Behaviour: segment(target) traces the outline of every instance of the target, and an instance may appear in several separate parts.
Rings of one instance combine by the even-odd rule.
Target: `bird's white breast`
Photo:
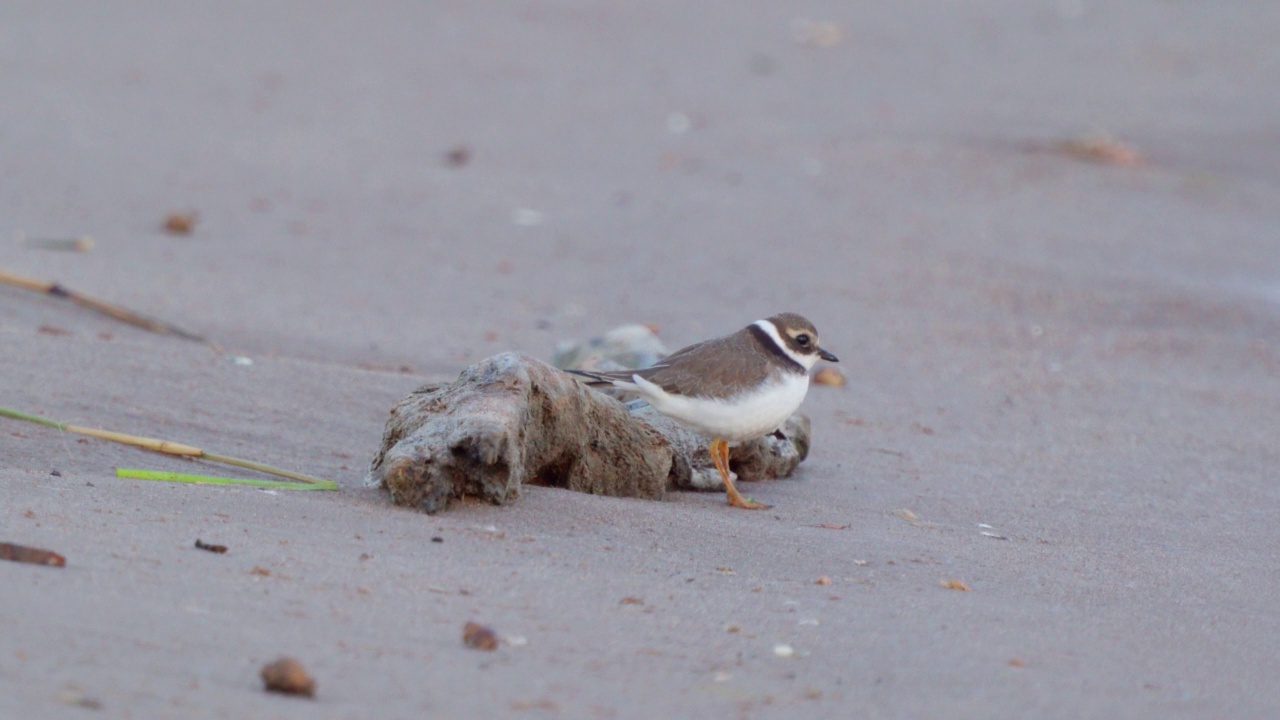
[[[775,374],[767,385],[726,399],[695,398],[668,394],[658,386],[637,376],[633,378],[639,391],[657,411],[678,420],[703,435],[732,442],[739,442],[764,436],[780,428],[800,406],[807,392],[809,378],[807,374],[781,372]]]

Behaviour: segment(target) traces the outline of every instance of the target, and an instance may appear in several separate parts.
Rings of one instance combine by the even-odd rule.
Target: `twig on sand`
[[[197,334],[186,331],[173,325],[141,314],[123,307],[90,297],[68,289],[54,282],[15,275],[0,269],[0,282],[59,298],[65,298],[76,304],[93,310],[128,324],[159,334],[171,334],[186,339],[203,342],[204,338]]]
[[[73,433],[116,442],[170,455],[197,458],[248,469],[310,484],[324,484],[327,482],[311,476],[253,461],[209,452],[190,445],[99,429],[66,424],[39,416],[0,406],[0,416],[34,423]]]
[[[90,252],[94,246],[93,238],[87,235],[83,235],[72,238],[27,238],[24,233],[19,233],[19,238],[23,245],[29,248],[66,252]]]

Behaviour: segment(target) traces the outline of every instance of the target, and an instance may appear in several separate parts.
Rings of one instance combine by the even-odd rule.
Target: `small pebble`
[[[498,636],[491,628],[469,621],[464,625],[463,639],[464,645],[470,648],[487,651],[495,651],[499,644]]]
[[[169,214],[165,219],[163,225],[163,229],[168,233],[174,235],[191,235],[199,215],[193,211],[190,212],[177,212]]]
[[[290,657],[282,657],[277,660],[264,666],[260,673],[266,691],[299,696],[314,697],[316,685],[315,681],[307,672],[300,662]]]
[[[846,379],[842,372],[836,368],[832,367],[823,367],[813,374],[812,381],[814,384],[832,387],[844,387],[846,384]]]
[[[469,147],[465,145],[457,145],[448,151],[445,156],[445,161],[447,165],[454,167],[461,167],[465,165],[469,162],[471,155],[471,151]]]

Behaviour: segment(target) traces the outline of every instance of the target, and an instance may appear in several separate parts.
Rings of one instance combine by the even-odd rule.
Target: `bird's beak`
[[[831,362],[838,362],[838,357],[832,353],[824,349],[819,349],[819,355],[821,359]]]

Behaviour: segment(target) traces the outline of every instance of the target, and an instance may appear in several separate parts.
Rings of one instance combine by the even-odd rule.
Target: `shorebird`
[[[734,487],[729,468],[729,445],[775,433],[800,406],[809,387],[809,371],[819,359],[837,363],[838,357],[820,347],[818,333],[811,322],[798,314],[786,312],[757,321],[732,334],[694,344],[670,354],[655,365],[646,369],[611,372],[569,371],[586,378],[589,386],[609,385],[637,393],[657,411],[710,438],[709,453],[725,485],[729,505],[746,509],[764,509],[770,506],[746,498]]]

